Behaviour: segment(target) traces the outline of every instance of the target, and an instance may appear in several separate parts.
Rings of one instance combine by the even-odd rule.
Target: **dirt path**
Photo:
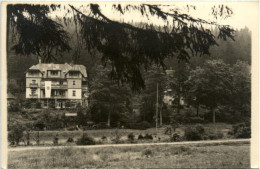
[[[140,146],[144,146],[163,145],[181,145],[202,144],[206,144],[225,143],[239,143],[246,142],[250,143],[250,139],[233,139],[231,140],[219,140],[201,141],[194,141],[180,142],[156,143],[152,143],[134,144],[114,144],[98,145],[75,146],[48,146],[36,147],[38,146],[32,147],[16,147],[8,148],[8,151],[11,152],[31,150],[40,150],[57,149],[69,147],[72,148],[95,148],[114,147],[123,147]]]

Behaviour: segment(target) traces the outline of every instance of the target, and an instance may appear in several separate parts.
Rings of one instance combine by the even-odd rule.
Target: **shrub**
[[[223,138],[224,134],[223,136],[223,133],[222,133],[218,131],[219,132],[214,133],[210,133],[210,134],[204,136],[204,139],[208,139],[212,140],[219,139]]]
[[[19,145],[19,144],[23,137],[23,132],[24,132],[26,128],[25,127],[22,123],[16,122],[15,123],[9,126],[8,137],[8,139],[11,145]]]
[[[171,141],[172,141],[176,142],[181,141],[181,136],[177,133],[173,133],[171,137]]]
[[[204,119],[200,117],[190,117],[190,123],[203,123],[204,121]]]
[[[41,107],[41,102],[37,101],[36,104],[36,108],[40,109]]]
[[[204,134],[205,130],[203,126],[201,125],[196,125],[195,127],[197,131],[201,134]]]
[[[138,137],[138,140],[140,140],[144,139],[144,136],[140,134]]]
[[[99,123],[95,125],[95,129],[106,129],[111,128],[106,124],[108,123],[102,122]]]
[[[233,128],[233,131],[228,134],[232,134],[235,138],[251,138],[251,128],[249,123],[240,123],[242,124],[235,125],[231,128]]]
[[[148,149],[146,149],[141,153],[145,156],[148,157],[153,155],[153,154],[152,150]]]
[[[117,144],[121,143],[121,139],[120,141],[121,137],[117,129],[114,134],[115,136],[115,137],[112,141],[116,144]]]
[[[28,109],[32,108],[32,104],[33,104],[31,100],[27,100],[23,103],[23,107],[27,109]]]
[[[217,132],[217,138],[220,139],[224,137],[224,134],[221,132]]]
[[[128,134],[128,139],[129,141],[133,141],[135,137],[133,133],[129,133],[131,134]]]
[[[139,123],[134,123],[130,125],[129,124],[129,128],[134,129],[145,130],[149,128],[151,128],[151,124],[150,123],[146,121],[143,121]]]
[[[149,134],[146,134],[144,137],[144,139],[151,139],[152,141],[153,137],[153,136]]]
[[[89,136],[85,133],[84,133],[81,138],[78,139],[76,143],[78,145],[95,145],[96,143],[93,138]]]
[[[202,126],[198,125],[196,126],[192,128],[193,127],[188,127],[185,129],[185,133],[184,136],[186,139],[187,140],[191,141],[202,140],[204,136],[204,128]]]
[[[49,108],[53,108],[54,110],[55,106],[55,102],[51,102],[53,101],[49,102]]]
[[[211,140],[215,140],[218,139],[218,135],[215,133],[211,133],[207,135],[203,138],[207,139],[207,138]]]
[[[62,118],[62,114],[58,111],[54,110],[44,109],[45,110],[41,110],[38,114],[37,112],[37,119],[34,125],[36,127],[40,130],[47,129],[53,130],[60,129],[64,127],[64,118]]]
[[[44,124],[45,123],[40,120],[39,120],[37,121],[33,124],[33,125],[36,130],[41,130],[39,131],[45,130],[43,129],[47,126]]]
[[[73,138],[69,137],[67,140],[67,143],[71,143],[74,142]]]
[[[105,140],[108,138],[106,136],[101,136],[103,137],[100,139]]]
[[[9,106],[8,107],[8,111],[13,112],[18,112],[20,109],[20,107],[18,103],[16,102],[11,102]]]
[[[54,135],[53,141],[53,145],[58,145],[58,141],[59,139],[57,134],[55,137]]]

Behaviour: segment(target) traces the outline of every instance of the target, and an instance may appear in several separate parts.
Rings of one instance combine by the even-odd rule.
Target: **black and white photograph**
[[[27,2],[2,2],[1,7],[1,146],[2,168],[15,169],[69,169],[92,168],[259,168],[258,126],[259,110],[258,104],[259,52],[259,7],[257,1],[232,1],[206,2],[192,1],[143,1],[138,2],[124,1],[107,2],[103,1],[83,2],[72,1],[62,2]]]

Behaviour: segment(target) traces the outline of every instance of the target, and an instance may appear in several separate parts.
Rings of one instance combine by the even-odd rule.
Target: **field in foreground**
[[[73,148],[71,147],[58,149],[40,150],[28,150],[17,152],[9,152],[8,157],[8,168],[85,168],[89,168],[93,167],[98,168],[110,167],[131,168],[199,168],[250,168],[250,143],[226,143],[224,144],[209,144],[187,145],[161,145],[130,147],[117,147],[95,148],[90,149],[84,148]]]

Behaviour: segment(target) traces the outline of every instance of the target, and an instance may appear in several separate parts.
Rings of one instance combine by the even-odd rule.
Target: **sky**
[[[246,27],[251,30],[255,28],[258,23],[255,18],[259,16],[258,10],[259,12],[258,2],[254,1],[248,2],[244,1],[236,2],[228,1],[230,2],[206,2],[208,1],[202,2],[187,2],[181,1],[169,2],[157,2],[157,4],[169,4],[174,5],[173,8],[181,9],[182,13],[187,13],[186,5],[192,5],[196,6],[196,10],[189,10],[188,14],[194,17],[201,18],[210,21],[216,21],[217,23],[229,25],[236,29],[240,29]],[[148,21],[147,18],[142,17],[140,13],[133,11],[134,12],[125,13],[123,17],[118,11],[116,12],[111,10],[111,5],[119,2],[94,2],[99,4],[102,12],[112,20],[123,20],[127,22],[135,21],[136,22],[140,22],[144,21],[159,24],[163,24],[163,22],[154,17]],[[233,13],[231,17],[226,19],[222,19],[214,20],[214,18],[210,17],[211,7],[216,6],[221,4],[226,5],[232,9]],[[79,7],[83,4],[81,3],[73,3],[75,2],[69,4],[71,4],[79,9],[84,13],[87,13],[87,8],[84,9]],[[120,2],[120,4],[124,5],[131,3],[141,3],[139,2]],[[61,16],[65,13],[61,11],[58,11],[55,13]],[[65,5],[67,9],[71,9],[66,5]],[[89,4],[89,2],[86,2],[85,5]],[[148,1],[143,3],[149,3]]]

